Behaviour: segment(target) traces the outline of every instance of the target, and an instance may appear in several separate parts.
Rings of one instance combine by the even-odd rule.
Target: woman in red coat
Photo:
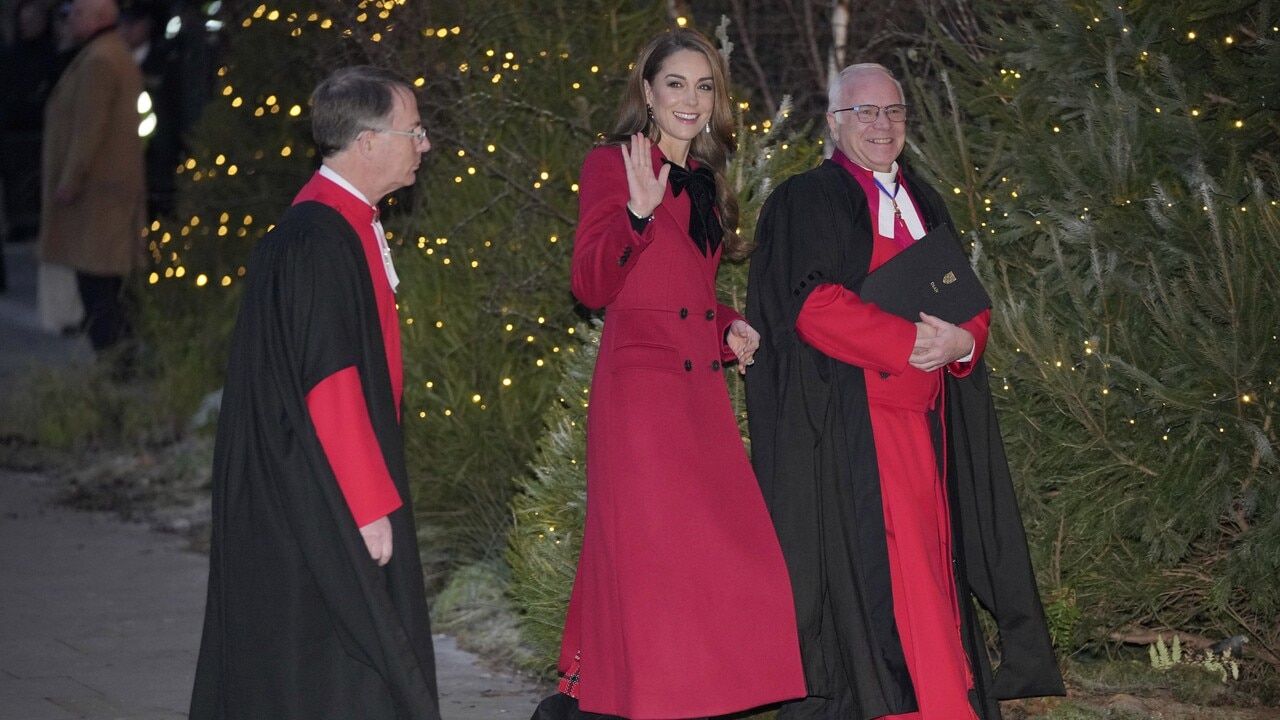
[[[712,717],[805,695],[787,568],[742,443],[721,367],[734,362],[746,373],[760,337],[734,309],[716,302],[715,277],[721,255],[744,257],[744,243],[736,236],[737,204],[723,174],[734,141],[725,62],[705,37],[690,30],[675,30],[652,40],[635,63],[613,132],[585,160],[580,183],[580,215],[572,262],[572,290],[585,305],[607,311],[591,392],[587,436],[587,510],[583,544],[561,650],[562,690],[578,699],[581,711],[645,720]]]

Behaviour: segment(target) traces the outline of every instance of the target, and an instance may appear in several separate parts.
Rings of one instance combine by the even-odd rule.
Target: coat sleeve
[[[653,242],[654,232],[652,221],[639,234],[632,226],[626,205],[630,197],[620,147],[607,145],[591,151],[584,162],[579,184],[579,223],[575,233],[572,263],[572,289],[579,301],[591,308],[600,308],[609,304],[620,292],[637,256]]]
[[[727,343],[727,333],[730,325],[737,320],[746,320],[739,312],[730,306],[719,302],[716,314],[718,336],[722,339],[721,350],[721,360],[726,363],[735,361],[737,357]]]

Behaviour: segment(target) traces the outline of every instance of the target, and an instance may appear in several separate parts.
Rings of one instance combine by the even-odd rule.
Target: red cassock
[[[721,366],[735,357],[723,340],[728,326],[740,314],[717,302],[714,286],[720,251],[705,258],[688,236],[689,195],[674,196],[670,185],[645,232],[635,233],[625,208],[629,195],[619,146],[594,149],[585,161],[580,183],[580,218],[573,255],[573,291],[585,305],[608,309],[591,390],[587,432],[587,510],[583,546],[565,628],[559,669],[576,674],[580,709],[641,720],[713,716],[805,695],[790,585],[784,560],[739,434]],[[661,168],[662,153],[653,147],[653,166]]]

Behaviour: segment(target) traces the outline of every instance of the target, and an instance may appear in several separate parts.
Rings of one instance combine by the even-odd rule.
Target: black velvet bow
[[[664,163],[671,166],[668,179],[672,186],[674,196],[678,197],[683,191],[689,191],[690,211],[689,234],[695,245],[706,258],[717,250],[722,240],[723,232],[715,213],[716,185],[714,173],[704,165],[692,171],[664,159]]]

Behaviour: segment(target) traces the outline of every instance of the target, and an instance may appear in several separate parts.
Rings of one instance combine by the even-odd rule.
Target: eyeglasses
[[[374,128],[370,128],[373,132],[398,135],[413,137],[416,143],[421,144],[427,140],[427,130],[423,127],[419,127],[417,130],[405,131],[389,129]]]
[[[863,123],[871,123],[876,121],[882,110],[890,121],[899,123],[904,122],[907,116],[908,105],[902,104],[895,104],[882,107],[875,105],[865,104],[830,111],[834,113],[849,111],[854,112],[858,120]]]

